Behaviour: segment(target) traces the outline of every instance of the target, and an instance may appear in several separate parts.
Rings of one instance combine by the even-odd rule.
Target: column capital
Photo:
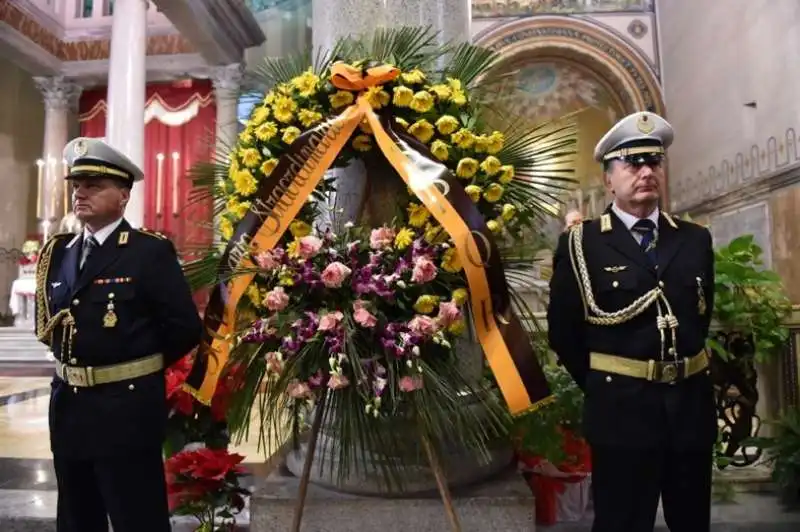
[[[54,77],[34,77],[33,79],[35,84],[42,94],[46,109],[63,110],[77,110],[78,102],[82,90],[81,86],[64,78],[63,76],[56,76]]]
[[[221,97],[235,97],[238,95],[244,75],[244,66],[238,62],[226,65],[210,67],[210,75],[216,94]]]

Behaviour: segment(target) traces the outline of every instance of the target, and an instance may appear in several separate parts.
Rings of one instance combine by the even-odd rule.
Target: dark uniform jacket
[[[172,243],[160,236],[132,229],[125,220],[93,253],[80,274],[79,263],[82,251],[82,235],[67,234],[57,235],[52,239],[52,253],[47,265],[40,259],[38,283],[46,282],[44,296],[51,317],[68,307],[75,322],[71,349],[64,349],[64,326],[57,326],[52,335],[51,348],[56,359],[73,365],[98,367],[127,362],[162,353],[167,367],[189,352],[200,342],[202,324]],[[160,446],[165,436],[167,413],[164,376],[162,371],[138,378],[86,388],[71,387],[56,376],[52,383],[49,421],[53,454],[87,458],[121,454],[133,449]],[[116,323],[111,327],[104,326],[104,317],[112,300]],[[37,307],[37,321],[44,320]]]
[[[591,370],[589,366],[590,352],[597,352],[640,360],[661,359],[661,341],[657,325],[657,310],[654,304],[641,314],[627,322],[611,326],[589,324],[585,318],[585,308],[568,248],[568,232],[561,236],[554,258],[548,312],[549,339],[551,347],[585,394],[584,425],[585,435],[591,444],[642,448],[664,446],[674,449],[710,449],[717,435],[714,395],[710,375],[704,372],[672,384],[657,383],[635,378]],[[677,345],[673,346],[680,358],[694,356],[704,348],[709,328],[713,304],[714,258],[710,233],[703,227],[661,214],[658,225],[658,268],[653,267],[624,223],[608,209],[612,228],[603,232],[600,219],[584,222],[582,243],[593,293],[599,308],[606,312],[613,312],[625,307],[660,284],[679,323],[677,330]]]

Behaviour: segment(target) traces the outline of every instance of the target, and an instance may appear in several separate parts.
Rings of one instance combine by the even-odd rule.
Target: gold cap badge
[[[644,134],[648,134],[652,132],[655,128],[654,121],[648,119],[647,115],[643,115],[638,118],[637,127],[640,132]]]
[[[74,152],[77,157],[81,157],[85,156],[88,152],[88,144],[83,140],[78,140],[74,145]]]

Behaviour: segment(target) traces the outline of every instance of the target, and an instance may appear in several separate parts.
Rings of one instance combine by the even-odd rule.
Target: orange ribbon
[[[447,182],[434,178],[407,155],[391,138],[374,112],[363,91],[395,79],[401,73],[397,68],[386,65],[369,68],[365,72],[343,63],[335,63],[332,68],[331,83],[338,88],[362,92],[355,103],[314,132],[318,136],[308,135],[308,145],[302,148],[303,160],[293,171],[286,170],[269,194],[269,199],[275,198],[274,207],[246,245],[248,251],[255,253],[274,248],[348,140],[365,117],[368,121],[382,153],[406,183],[449,235],[460,254],[470,292],[470,299],[477,335],[485,355],[512,414],[518,414],[545,403],[549,397],[532,405],[532,401],[495,319],[490,289],[484,266],[478,261],[465,259],[480,256],[480,249],[471,230],[446,197]],[[212,339],[202,383],[197,389],[186,383],[185,388],[203,403],[210,404],[221,371],[228,359],[237,306],[255,276],[248,253],[240,253],[241,258],[234,268],[234,275],[228,283],[228,295],[222,321],[209,332]],[[255,202],[251,212],[265,210]],[[243,269],[248,273],[235,273]]]

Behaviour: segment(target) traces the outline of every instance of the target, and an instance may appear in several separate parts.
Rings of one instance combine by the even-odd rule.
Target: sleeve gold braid
[[[631,320],[641,314],[655,303],[658,313],[656,322],[661,341],[661,359],[664,359],[666,342],[665,329],[670,329],[672,345],[676,346],[676,330],[678,322],[665,295],[660,287],[655,287],[638,298],[628,306],[613,312],[606,312],[598,306],[593,294],[590,277],[583,248],[583,224],[576,224],[569,233],[569,243],[570,257],[585,307],[586,319],[589,323],[604,326],[612,326],[621,324]],[[673,347],[670,352],[673,356],[677,356]]]
[[[50,318],[50,312],[49,303],[47,299],[47,285],[53,252],[55,245],[59,239],[59,235],[55,235],[48,240],[43,247],[38,259],[35,278],[36,282],[35,292],[36,314],[36,331],[37,339],[45,343],[49,346],[50,342],[49,335],[44,334],[45,326]]]

